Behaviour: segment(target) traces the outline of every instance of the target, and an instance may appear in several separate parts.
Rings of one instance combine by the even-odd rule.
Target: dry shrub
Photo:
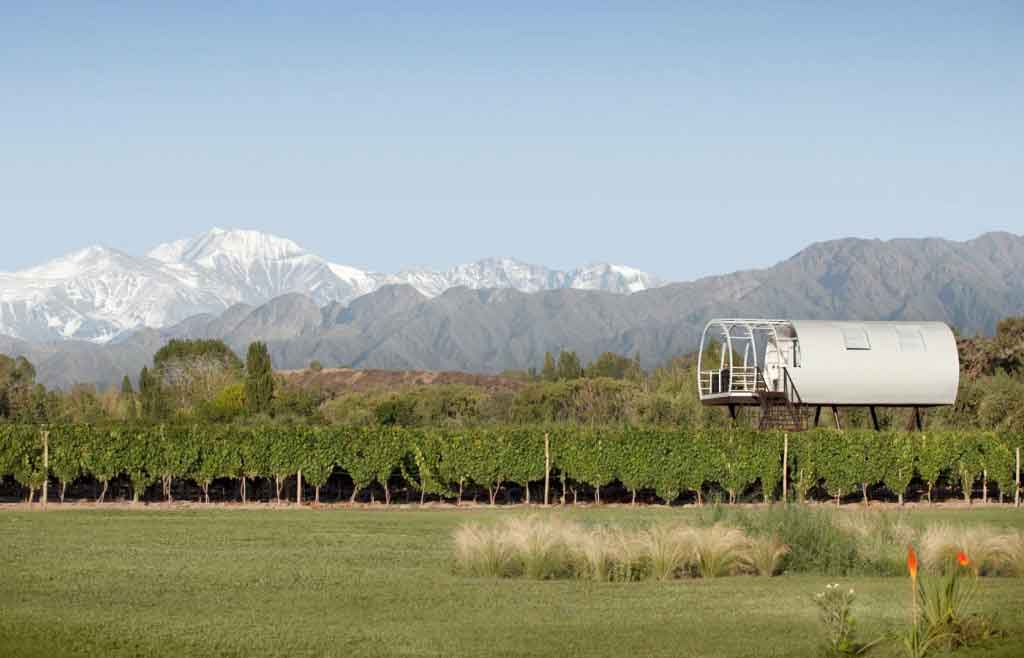
[[[1020,531],[1009,536],[1009,565],[1013,575],[1020,577],[1024,577],[1024,531]]]
[[[695,531],[693,535],[695,556],[700,575],[706,578],[718,577],[732,575],[740,571],[749,547],[749,541],[746,535],[738,529],[719,524]]]
[[[508,577],[516,575],[516,562],[513,548],[500,528],[490,528],[468,523],[460,526],[454,533],[456,568],[465,574],[480,577]]]
[[[954,564],[958,552],[962,552],[968,556],[971,567],[977,575],[1004,575],[1013,574],[1019,567],[1018,563],[1021,539],[1020,533],[1001,531],[988,526],[953,526],[949,524],[936,524],[927,528],[921,538],[921,554],[925,566],[936,571],[944,572]]]
[[[668,580],[688,575],[695,561],[695,531],[685,526],[666,525],[654,525],[638,534],[637,541],[649,565],[649,577],[659,580]]]
[[[621,530],[616,533],[615,547],[618,553],[618,558],[614,565],[613,580],[625,582],[646,579],[650,572],[650,559],[646,548],[640,540],[637,534]]]
[[[852,570],[866,574],[889,575],[899,575],[903,573],[903,561],[906,546],[917,542],[918,531],[908,523],[905,515],[895,515],[882,512],[861,511],[845,513],[834,513],[833,522],[839,530],[853,539],[855,547],[855,564]]]
[[[582,530],[575,524],[568,524],[556,518],[544,518],[537,516],[509,519],[503,524],[504,541],[511,546],[513,553],[521,566],[522,572],[528,578],[542,580],[567,575],[570,569],[569,551],[567,547],[570,541],[575,542]]]
[[[988,526],[931,525],[916,539],[917,532],[900,516],[875,514],[833,515],[787,512],[776,520],[794,520],[787,526],[774,523],[745,531],[721,522],[707,527],[691,527],[674,523],[661,523],[637,530],[586,526],[551,514],[508,518],[492,526],[471,523],[460,526],[454,534],[456,570],[467,575],[490,577],[525,577],[533,579],[576,578],[598,582],[677,579],[690,576],[717,577],[749,572],[769,577],[783,571],[814,571],[819,565],[843,567],[844,572],[875,574],[903,573],[902,559],[908,544],[918,544],[924,567],[933,572],[945,572],[960,550],[968,556],[976,575],[1024,575],[1024,532],[1001,530]],[[831,562],[813,562],[814,553],[825,554]]]
[[[578,578],[602,582],[611,581],[615,563],[619,557],[613,532],[605,528],[598,528],[588,532],[584,532],[574,538],[570,545],[571,558],[574,565],[574,573]]]
[[[748,569],[759,576],[772,576],[779,572],[784,556],[790,551],[788,546],[780,541],[776,535],[771,537],[762,537],[751,539],[744,556],[744,562]]]
[[[577,578],[602,582],[632,580],[637,566],[637,555],[632,536],[621,531],[603,527],[588,529],[576,525],[576,531],[572,535],[569,542],[569,549],[573,567],[573,572]]]
[[[837,514],[833,517],[836,524],[840,529],[854,536],[859,540],[890,543],[902,547],[916,539],[917,535],[917,530],[909,524],[905,514],[890,514],[885,512],[865,511],[855,511]]]
[[[640,580],[649,576],[651,571],[651,561],[646,547],[641,540],[639,533],[605,527],[587,528],[580,527],[582,532],[576,537],[577,541],[570,546],[574,559],[574,571],[578,577],[598,581],[627,582]]]

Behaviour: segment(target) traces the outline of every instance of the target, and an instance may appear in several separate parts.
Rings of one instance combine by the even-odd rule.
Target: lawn
[[[79,509],[48,511],[0,510],[0,656],[385,656],[661,656],[818,656],[819,626],[811,596],[832,581],[856,588],[859,631],[866,637],[879,635],[905,619],[909,585],[903,578],[835,578],[801,575],[611,584],[570,581],[484,580],[453,575],[451,564],[451,532],[467,519],[486,521],[524,512],[522,508],[345,510],[281,509]],[[998,623],[1009,635],[987,647],[956,653],[965,656],[1021,656],[1024,652],[1024,579],[984,578],[982,607],[998,614]],[[695,514],[694,509],[615,508],[560,512],[585,521],[635,523]],[[1024,527],[1024,511],[988,508],[976,510],[917,511],[918,518]]]

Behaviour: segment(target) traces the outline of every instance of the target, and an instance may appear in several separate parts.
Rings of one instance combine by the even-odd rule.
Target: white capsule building
[[[803,408],[814,407],[814,425],[819,424],[822,407],[831,409],[837,428],[839,424],[838,407],[868,407],[877,429],[876,407],[911,407],[917,427],[921,427],[920,408],[955,404],[959,382],[959,357],[952,329],[940,322],[855,322],[752,319],[716,319],[708,323],[703,333],[698,362],[698,391],[703,404],[726,406],[735,419],[737,407],[754,405],[761,406],[761,428],[804,429]]]

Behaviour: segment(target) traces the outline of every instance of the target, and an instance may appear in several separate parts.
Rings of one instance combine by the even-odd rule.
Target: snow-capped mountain
[[[564,287],[591,290],[596,290],[626,294],[659,287],[665,284],[657,278],[648,273],[631,267],[601,263],[594,263],[570,272],[569,280]]]
[[[213,229],[197,237],[161,244],[141,258],[103,247],[91,247],[27,270],[0,274],[0,333],[30,341],[78,339],[104,343],[139,327],[163,328],[200,313],[218,313],[238,303],[258,305],[281,295],[298,292],[323,305],[334,302],[346,304],[387,284],[408,284],[430,298],[453,287],[508,288],[529,292],[570,287],[624,293],[634,292],[662,285],[655,277],[632,268],[598,263],[568,273],[507,258],[489,258],[440,272],[420,267],[388,275],[329,262],[286,239],[256,231]]]
[[[464,286],[472,289],[493,288],[511,288],[527,293],[564,288],[574,288],[627,294],[661,286],[662,282],[653,275],[630,267],[600,263],[592,264],[567,272],[529,264],[509,257],[486,258],[472,263],[456,266],[442,273],[425,268],[406,269],[391,277],[392,281],[410,284],[425,296],[436,296],[453,287]]]
[[[453,287],[464,286],[472,289],[491,288],[513,288],[523,292],[534,292],[565,287],[569,279],[566,274],[542,266],[532,265],[507,257],[481,259],[473,263],[456,266],[444,272],[438,272],[425,268],[416,268],[404,270],[393,277],[398,282],[410,284],[426,296],[436,296]]]
[[[261,303],[287,293],[302,292],[321,305],[334,301],[348,301],[377,288],[384,277],[352,268],[334,265],[305,250],[292,241],[256,231],[215,229],[194,238],[160,245],[149,252],[149,257],[160,262],[182,280],[192,282],[200,288],[211,290],[229,302]]]
[[[142,326],[160,327],[198,313],[224,310],[222,304],[214,293],[183,281],[158,263],[145,258],[138,258],[96,245],[39,266],[11,274],[0,274],[0,333],[32,341],[75,338],[99,342],[109,341],[125,330]]]

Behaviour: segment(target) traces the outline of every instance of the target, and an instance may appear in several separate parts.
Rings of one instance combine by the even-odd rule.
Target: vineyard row
[[[672,501],[685,493],[696,493],[698,500],[713,487],[734,503],[743,492],[756,488],[770,502],[785,477],[787,493],[799,498],[820,487],[839,500],[844,493],[861,492],[866,500],[869,488],[882,484],[901,500],[912,480],[923,484],[928,498],[939,479],[958,484],[967,499],[979,481],[984,489],[997,482],[1000,492],[1020,500],[1020,435],[972,431],[949,431],[917,433],[819,430],[789,435],[740,429],[654,429],[623,427],[590,428],[570,426],[461,429],[436,429],[202,425],[186,426],[70,426],[48,427],[0,424],[0,478],[11,476],[32,495],[46,482],[54,482],[61,494],[76,481],[89,477],[102,485],[101,501],[112,479],[128,477],[135,500],[158,483],[164,498],[170,498],[174,482],[193,481],[209,501],[209,487],[215,480],[234,479],[245,497],[246,484],[258,479],[272,481],[279,499],[286,481],[299,475],[318,492],[338,468],[353,481],[353,497],[376,482],[390,501],[389,484],[400,478],[407,487],[431,496],[459,499],[468,486],[486,489],[493,504],[501,488],[544,481],[547,474],[561,485],[592,487],[599,503],[602,488],[617,482],[631,492],[652,491],[663,501]]]

